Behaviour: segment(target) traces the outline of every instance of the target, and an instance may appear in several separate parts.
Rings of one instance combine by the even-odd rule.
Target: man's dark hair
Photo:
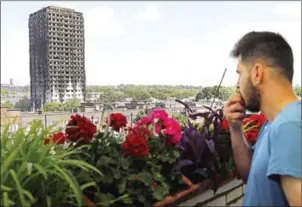
[[[238,58],[240,55],[242,61],[248,60],[252,60],[256,58],[262,58],[272,67],[278,68],[280,73],[284,76],[291,82],[293,78],[293,54],[292,50],[290,46],[284,38],[279,34],[271,32],[257,32],[253,31],[246,34],[236,43],[231,53],[231,57]]]

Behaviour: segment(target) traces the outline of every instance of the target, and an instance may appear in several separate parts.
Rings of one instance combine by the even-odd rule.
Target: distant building
[[[11,92],[20,93],[25,93],[29,92],[29,88],[28,84],[27,86],[22,86],[7,84],[1,84],[1,89],[5,89]]]
[[[86,96],[86,100],[87,102],[98,103],[102,94],[102,92],[89,92],[91,93],[87,93]]]
[[[7,90],[7,92],[6,94],[2,93],[4,94],[1,93],[1,104],[6,102],[7,101],[8,101],[14,104],[24,97],[30,98],[29,97],[29,86],[21,86],[13,85],[13,82],[11,78],[9,84],[1,84],[1,90]]]
[[[29,29],[30,57],[30,82],[31,104],[34,109],[41,109],[48,101],[59,102],[64,102],[70,99],[76,98],[85,102],[85,96],[86,80],[84,54],[85,45],[84,34],[84,23],[83,14],[72,9],[49,6],[29,15]]]

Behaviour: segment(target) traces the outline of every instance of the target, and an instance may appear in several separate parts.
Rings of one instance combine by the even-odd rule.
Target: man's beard
[[[246,88],[245,92],[245,96],[244,98],[246,109],[254,113],[259,112],[261,108],[260,101],[260,94],[258,90],[253,86],[251,81],[250,80]]]

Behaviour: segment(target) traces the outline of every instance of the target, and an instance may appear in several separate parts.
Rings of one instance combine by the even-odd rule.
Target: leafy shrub
[[[44,145],[45,139],[53,133],[52,127],[44,128],[40,121],[33,121],[28,132],[24,127],[19,129],[13,133],[9,133],[9,126],[6,126],[1,134],[1,205],[6,207],[13,206],[56,206],[64,204],[68,204],[80,206],[84,206],[84,199],[83,190],[86,188],[95,184],[90,175],[92,171],[102,176],[101,172],[91,165],[81,160],[71,159],[70,158],[81,153],[81,148],[66,147],[57,145],[51,143]]]

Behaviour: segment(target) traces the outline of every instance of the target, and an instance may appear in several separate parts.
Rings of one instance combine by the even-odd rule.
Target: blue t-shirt
[[[243,206],[289,206],[280,182],[280,176],[285,175],[292,176],[301,179],[302,175],[301,170],[301,100],[290,104],[283,109],[272,123],[266,122],[262,128],[257,142],[254,148],[254,152],[250,171],[247,183],[246,190],[243,202]]]

